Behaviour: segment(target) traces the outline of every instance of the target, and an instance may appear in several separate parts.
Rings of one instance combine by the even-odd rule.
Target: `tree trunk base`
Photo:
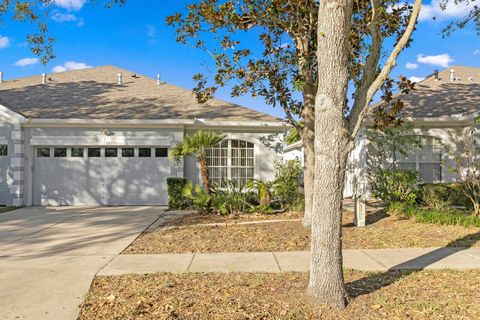
[[[311,219],[310,217],[306,218],[308,217],[304,217],[302,220],[302,225],[304,228],[308,228],[311,227]]]
[[[328,293],[319,293],[324,291],[320,288],[307,287],[306,293],[307,300],[312,306],[325,305],[331,308],[339,310],[344,310],[347,306],[350,301],[350,298],[347,292],[344,288],[337,288],[337,293],[333,295],[331,289],[327,290]]]

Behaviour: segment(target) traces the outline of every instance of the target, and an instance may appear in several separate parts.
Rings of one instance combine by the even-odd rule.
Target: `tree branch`
[[[352,111],[348,119],[349,131],[352,137],[355,138],[359,131],[364,118],[368,109],[368,106],[373,97],[388,77],[392,69],[396,64],[396,60],[401,51],[402,51],[409,41],[415,27],[423,0],[415,0],[409,23],[402,36],[394,47],[381,71],[368,88],[363,98],[361,99],[353,106]],[[370,66],[371,69],[366,72],[375,72],[376,66]],[[378,0],[372,0],[372,3],[376,1]]]

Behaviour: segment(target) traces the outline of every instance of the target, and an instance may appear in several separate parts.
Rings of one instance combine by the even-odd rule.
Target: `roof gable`
[[[430,75],[424,80],[416,84],[414,91],[405,96],[400,96],[401,100],[405,103],[405,107],[401,114],[403,116],[415,118],[431,118],[461,116],[467,117],[476,115],[480,110],[480,68],[460,66],[453,66],[443,70],[438,73],[438,80],[436,80],[434,74]],[[451,81],[450,70],[454,70],[454,74],[455,81]]]

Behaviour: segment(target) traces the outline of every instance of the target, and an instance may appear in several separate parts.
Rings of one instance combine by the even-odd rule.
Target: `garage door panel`
[[[137,157],[125,158],[117,157],[105,158],[102,150],[102,157],[85,157],[81,158],[69,157],[60,158],[48,157],[36,157],[34,164],[34,205],[167,205],[167,199],[166,180],[170,175],[172,163],[167,158],[141,158]]]

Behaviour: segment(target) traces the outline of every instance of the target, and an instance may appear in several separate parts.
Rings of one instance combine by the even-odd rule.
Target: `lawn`
[[[349,292],[354,298],[345,311],[340,312],[324,308],[314,308],[305,302],[304,292],[308,277],[306,273],[290,273],[264,274],[260,273],[198,274],[193,273],[177,274],[157,274],[96,277],[82,306],[79,319],[329,319],[480,319],[480,305],[478,301],[478,293],[480,289],[480,271],[443,271],[395,272],[377,274],[354,271],[345,271],[345,277]]]
[[[301,213],[286,213],[277,215],[250,215],[228,216],[206,215],[191,215],[180,218],[172,222],[166,229],[150,229],[139,237],[124,253],[129,254],[187,253],[202,252],[237,252],[260,251],[288,251],[309,250],[310,244],[310,230],[302,227],[300,220]],[[385,214],[383,210],[379,210],[367,217],[368,226],[364,228],[353,227],[353,213],[349,211],[344,211],[343,222],[343,245],[345,249],[380,248],[424,247],[448,246],[461,247],[480,246],[480,231],[475,228],[417,223],[411,219],[404,219]],[[268,219],[277,221],[263,221]]]

